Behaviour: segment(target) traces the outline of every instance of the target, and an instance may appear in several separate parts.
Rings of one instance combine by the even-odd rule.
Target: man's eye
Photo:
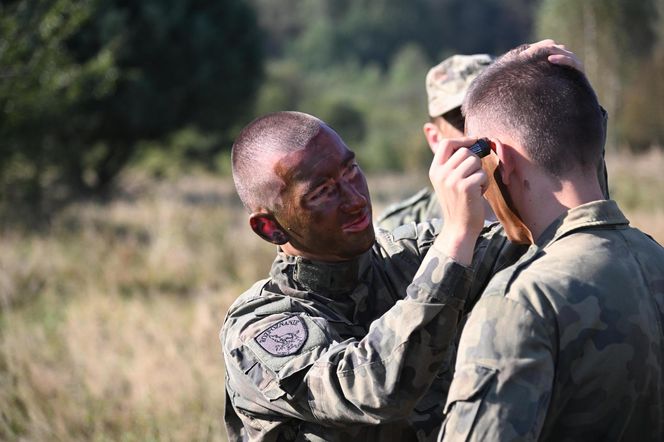
[[[353,162],[345,169],[344,174],[345,177],[351,177],[355,176],[359,169],[359,167],[357,163]]]
[[[329,185],[325,185],[318,188],[309,196],[309,200],[314,201],[322,198],[329,195],[333,190],[333,186]]]

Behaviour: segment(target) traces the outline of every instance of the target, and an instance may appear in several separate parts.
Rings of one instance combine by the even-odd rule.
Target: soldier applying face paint
[[[495,270],[509,262],[509,245],[499,226],[486,230],[481,219],[484,205],[481,193],[486,180],[479,158],[466,149],[475,139],[450,140],[438,153],[429,173],[448,214],[445,225],[431,223],[406,225],[391,232],[374,233],[370,196],[365,178],[353,153],[334,130],[316,117],[296,112],[278,112],[257,119],[244,129],[233,146],[232,161],[236,188],[249,213],[250,227],[261,237],[279,247],[268,278],[257,283],[237,299],[227,314],[221,335],[227,374],[225,424],[231,440],[324,440],[405,441],[434,439],[440,425],[458,324],[463,313]]]

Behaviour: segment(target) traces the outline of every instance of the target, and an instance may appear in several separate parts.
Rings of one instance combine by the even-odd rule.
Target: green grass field
[[[266,275],[276,249],[252,234],[229,179],[206,176],[184,177],[172,182],[157,183],[131,173],[123,179],[121,195],[105,205],[88,203],[72,206],[57,216],[43,232],[3,231],[0,252],[0,441],[217,441],[226,439],[222,423],[224,402],[223,365],[217,336],[227,307],[251,282]],[[661,244],[664,240],[664,154],[656,152],[640,157],[611,155],[608,160],[612,197],[620,202],[632,223],[656,238]],[[374,176],[369,179],[376,214],[391,200],[407,196],[427,183],[425,172],[420,176]]]

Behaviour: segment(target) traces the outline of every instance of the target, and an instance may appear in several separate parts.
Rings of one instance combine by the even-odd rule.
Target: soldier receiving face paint
[[[447,398],[446,419],[440,439],[444,441],[540,440],[563,441],[663,441],[664,433],[664,249],[643,232],[631,227],[615,202],[605,199],[595,170],[602,159],[604,132],[602,112],[592,88],[582,72],[549,64],[543,52],[524,57],[518,48],[495,62],[472,83],[463,106],[468,134],[491,138],[499,164],[496,175],[535,242],[517,263],[495,275],[471,313],[461,336],[454,378]]]

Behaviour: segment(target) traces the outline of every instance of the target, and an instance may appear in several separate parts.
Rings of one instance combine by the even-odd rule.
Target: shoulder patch
[[[308,339],[308,329],[304,321],[299,316],[290,316],[270,326],[254,338],[258,345],[268,353],[275,356],[287,356],[297,353]]]

